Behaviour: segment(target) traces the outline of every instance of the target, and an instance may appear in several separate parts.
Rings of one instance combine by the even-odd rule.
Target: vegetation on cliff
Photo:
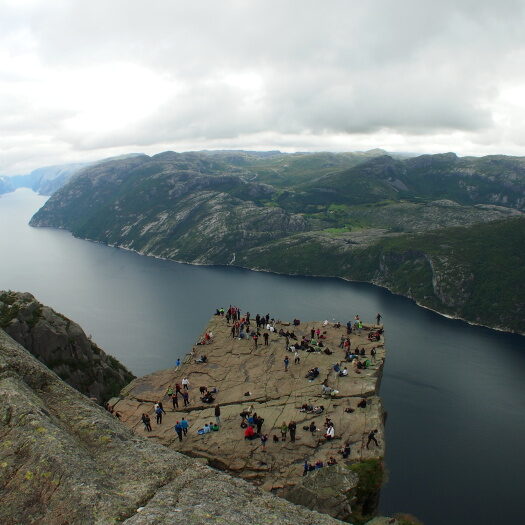
[[[32,218],[31,225],[67,228],[75,235],[174,260],[208,264],[230,264],[278,272],[335,276],[377,283],[443,313],[506,330],[525,332],[522,289],[511,285],[525,265],[524,251],[514,246],[522,237],[525,200],[525,158],[499,156],[458,158],[454,153],[398,159],[379,150],[360,154],[297,154],[230,152],[164,153],[151,157],[144,155],[109,162],[88,168],[50,198],[47,204]]]
[[[79,325],[48,307],[41,304],[30,293],[18,293],[10,291],[0,291],[0,327],[66,382],[87,396],[94,397],[101,403],[118,394],[135,376],[113,357],[107,354],[88,338]]]

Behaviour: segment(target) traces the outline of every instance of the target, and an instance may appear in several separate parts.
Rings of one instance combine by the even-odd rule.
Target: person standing
[[[291,442],[295,442],[296,430],[296,422],[294,421],[290,421],[288,425],[288,429],[290,434],[290,438]]]
[[[187,377],[184,377],[182,380],[182,385],[183,389],[188,390],[189,390],[189,381]]]
[[[264,434],[260,436],[263,452],[264,451],[266,450],[266,444],[268,440],[268,435],[266,434]]]
[[[264,418],[257,416],[255,422],[257,430],[257,433],[261,433],[262,426],[264,422]]]
[[[152,431],[150,419],[149,415],[145,413],[143,413],[142,416],[142,421],[145,426],[145,430],[149,432],[151,432]]]
[[[379,325],[380,325],[380,324],[382,317],[380,313],[377,313],[376,319],[377,323],[375,324]]]
[[[216,422],[216,423],[219,427],[221,422],[220,419],[221,413],[220,406],[218,403],[215,407],[214,414],[215,414]]]
[[[269,335],[266,331],[263,335],[264,341],[264,345],[267,346],[268,346],[268,343]]]
[[[379,430],[375,429],[368,434],[368,440],[366,446],[367,450],[369,447],[369,445],[372,440],[379,448],[379,444],[376,438],[376,433],[377,435],[378,431]]]
[[[183,399],[184,403],[184,407],[185,407],[189,405],[189,395],[187,391],[184,391],[182,394]]]
[[[174,425],[174,429],[178,435],[179,441],[182,441],[183,437],[182,438],[183,432],[182,427],[179,421],[177,421],[175,427]]]
[[[296,350],[294,354],[294,362],[295,364],[299,364],[300,362],[300,357],[298,351]]]
[[[186,436],[188,431],[189,424],[188,421],[184,418],[181,419],[180,425],[182,429],[183,434]]]
[[[257,349],[258,345],[258,336],[256,331],[253,336],[254,346],[255,349]]]
[[[173,408],[174,412],[177,407],[177,409],[179,408],[178,401],[178,393],[176,390],[171,396]]]
[[[165,415],[165,412],[162,406],[162,403],[160,402],[155,405],[155,409],[156,419],[157,424],[162,424],[162,416],[163,412]]]
[[[180,358],[177,358],[176,362],[176,366],[178,369],[181,365],[181,361]]]
[[[284,359],[285,372],[286,371],[288,371],[289,361],[289,359],[287,355]]]
[[[281,426],[281,439],[283,442],[286,441],[286,436],[288,431],[288,427],[286,423],[287,422],[283,422]]]

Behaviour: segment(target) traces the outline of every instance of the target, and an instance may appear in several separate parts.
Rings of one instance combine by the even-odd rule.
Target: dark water
[[[27,227],[27,220],[46,200],[27,190],[0,197],[0,288],[32,292],[38,299],[77,321],[94,340],[139,375],[173,365],[175,360],[187,351],[217,306],[235,304],[252,312],[271,313],[279,318],[346,320],[358,313],[366,320],[372,320],[379,311],[385,319],[388,355],[381,392],[388,413],[387,434],[389,481],[382,492],[381,512],[411,512],[429,525],[490,525],[525,522],[522,502],[524,494],[525,456],[523,445],[525,433],[525,339],[447,319],[418,307],[412,302],[372,286],[325,279],[278,276],[227,268],[196,267],[143,257],[136,254],[75,239],[67,232]]]

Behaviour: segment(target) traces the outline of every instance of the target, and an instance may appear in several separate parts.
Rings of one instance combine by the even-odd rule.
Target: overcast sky
[[[213,149],[257,149],[354,151],[380,147],[391,151],[424,152],[454,151],[461,155],[501,153],[525,155],[525,0],[409,0],[277,1],[79,0],[0,0],[0,174],[25,173],[40,166],[80,160],[91,160],[129,152],[155,153],[166,150]]]

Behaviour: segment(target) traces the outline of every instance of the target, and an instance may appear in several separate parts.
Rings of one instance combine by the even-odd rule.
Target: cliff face
[[[69,384],[87,396],[96,398],[101,403],[115,395],[135,377],[119,361],[107,354],[88,338],[79,325],[38,302],[31,294],[0,291],[0,325],[8,334]]]
[[[125,523],[131,525],[162,524],[209,524],[210,520],[233,525],[250,523],[294,525],[334,525],[341,522],[269,495],[241,480],[234,479],[160,445],[136,436],[106,411],[67,385],[0,329],[0,490],[2,494],[0,521],[4,525],[27,524],[53,525]]]
[[[519,283],[524,281],[525,255],[522,242],[525,201],[525,158],[499,156],[458,158],[455,154],[427,155],[401,161],[384,154],[352,161],[350,168],[343,157],[316,154],[255,156],[246,154],[177,153],[167,152],[150,158],[144,155],[89,167],[54,195],[33,217],[30,225],[66,228],[74,235],[173,260],[204,264],[228,264],[289,274],[324,275],[373,282],[440,312],[497,328],[525,333],[522,292]],[[501,264],[510,271],[499,271]]]

